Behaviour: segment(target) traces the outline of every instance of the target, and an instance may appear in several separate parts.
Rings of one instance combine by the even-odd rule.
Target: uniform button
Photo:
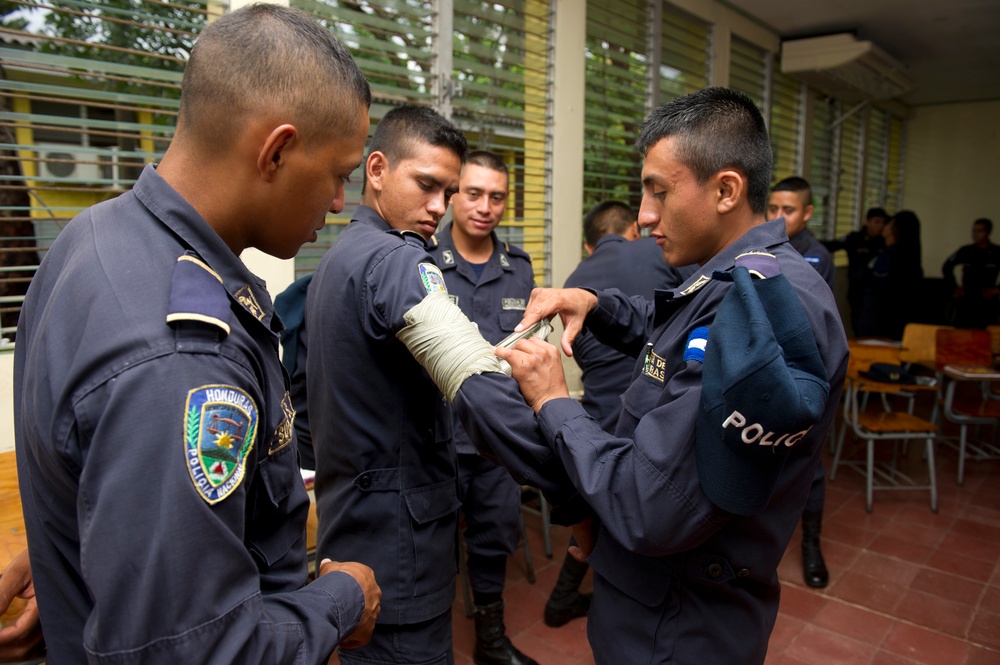
[[[736,573],[737,576],[742,578],[743,577],[748,577],[751,573],[750,569],[746,568],[740,568]]]
[[[721,576],[723,572],[723,567],[718,563],[713,563],[708,566],[707,571],[710,577],[716,578]]]
[[[358,484],[361,489],[367,489],[371,487],[372,481],[371,477],[366,474],[359,477]]]

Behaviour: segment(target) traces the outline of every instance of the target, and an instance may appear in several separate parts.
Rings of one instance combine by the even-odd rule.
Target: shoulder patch
[[[197,321],[218,327],[228,335],[231,331],[229,323],[232,312],[227,292],[220,276],[201,260],[193,256],[183,255],[177,259],[172,277],[168,311],[166,319],[168,323],[183,321]]]
[[[705,358],[705,350],[709,331],[709,327],[698,327],[691,331],[688,337],[683,356],[683,361],[693,360],[703,363]]]
[[[420,263],[418,266],[419,275],[425,289],[428,293],[439,292],[447,293],[447,288],[442,274],[440,270],[436,265],[429,263]]]
[[[258,410],[253,400],[244,390],[228,385],[207,385],[189,391],[184,414],[184,442],[187,466],[195,489],[208,504],[216,504],[228,496],[243,482],[247,457],[253,447],[258,421]]]

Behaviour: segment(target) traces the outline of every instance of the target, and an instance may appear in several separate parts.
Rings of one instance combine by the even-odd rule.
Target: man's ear
[[[804,212],[804,220],[806,221],[810,220],[813,214],[814,210],[814,206],[810,204],[805,207]]]
[[[715,177],[718,189],[717,212],[721,214],[730,212],[738,206],[741,200],[746,199],[747,193],[747,183],[744,177],[739,172],[732,170],[726,170],[718,173]]]
[[[283,124],[274,128],[266,138],[258,153],[256,165],[261,178],[266,182],[271,182],[280,166],[284,163],[285,153],[298,137],[298,131],[292,124]]]
[[[383,179],[389,167],[388,161],[386,155],[380,151],[373,151],[369,155],[365,163],[365,181],[366,187],[370,185],[375,192],[381,192],[383,184]]]
[[[588,256],[592,255],[595,247],[585,242],[583,245],[585,250],[586,251]]]

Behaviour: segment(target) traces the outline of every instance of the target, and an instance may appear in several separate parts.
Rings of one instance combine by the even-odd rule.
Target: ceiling
[[[899,98],[902,102],[910,106],[1000,99],[1000,0],[729,0],[729,4],[772,28],[784,39],[807,37],[848,32],[860,39],[870,41],[901,63],[907,74],[917,83],[916,88]]]

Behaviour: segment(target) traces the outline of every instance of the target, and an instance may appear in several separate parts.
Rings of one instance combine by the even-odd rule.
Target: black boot
[[[503,618],[504,604],[502,600],[485,606],[475,606],[474,614],[476,639],[473,655],[473,659],[476,665],[538,665],[538,663],[515,648],[505,633]]]
[[[808,586],[816,588],[823,588],[827,586],[829,579],[829,574],[820,547],[820,536],[822,521],[822,511],[804,511],[802,518],[802,559],[804,580]]]
[[[578,588],[586,574],[589,567],[587,563],[578,561],[571,556],[566,554],[559,576],[544,610],[544,623],[551,627],[561,627],[574,618],[586,616],[589,610],[591,599],[591,594],[582,594],[578,592]]]

